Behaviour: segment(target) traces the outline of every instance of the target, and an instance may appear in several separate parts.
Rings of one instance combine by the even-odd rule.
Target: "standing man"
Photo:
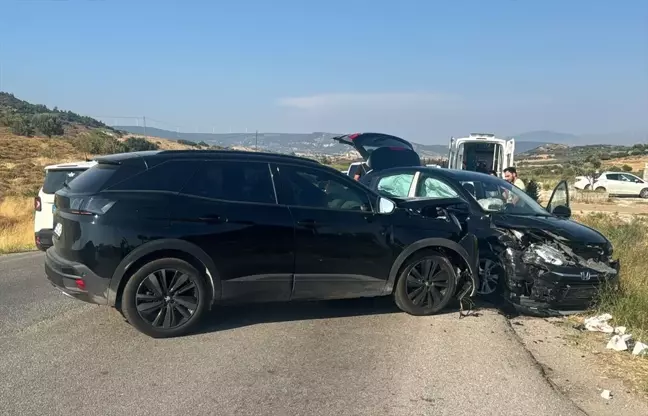
[[[504,179],[508,182],[514,185],[524,191],[526,187],[524,183],[521,179],[518,178],[516,168],[514,167],[507,167],[504,171]]]

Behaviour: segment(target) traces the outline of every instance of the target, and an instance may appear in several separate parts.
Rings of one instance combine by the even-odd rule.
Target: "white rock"
[[[610,400],[612,398],[612,394],[611,391],[607,390],[603,390],[601,394],[601,397],[607,400]]]

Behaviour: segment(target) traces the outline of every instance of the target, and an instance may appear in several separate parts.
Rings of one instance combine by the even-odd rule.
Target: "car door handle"
[[[308,220],[301,220],[297,221],[297,225],[303,227],[311,228],[316,226],[316,221],[311,219],[306,219]]]
[[[199,220],[203,222],[214,224],[220,224],[228,222],[227,218],[219,215],[209,215],[207,216],[199,217]]]

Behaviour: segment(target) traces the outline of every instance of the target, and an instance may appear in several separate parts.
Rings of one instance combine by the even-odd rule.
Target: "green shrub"
[[[158,145],[143,138],[137,137],[129,137],[123,142],[128,152],[156,150],[160,148]]]
[[[539,199],[539,187],[537,182],[533,179],[531,179],[526,186],[526,192],[530,197],[536,201],[540,200]]]
[[[63,135],[64,133],[63,123],[60,117],[54,114],[37,114],[32,117],[32,122],[35,128],[43,134],[50,138],[56,135]]]
[[[34,133],[34,128],[31,123],[29,119],[21,116],[15,116],[10,122],[11,130],[13,134],[22,136],[26,136],[31,137]]]

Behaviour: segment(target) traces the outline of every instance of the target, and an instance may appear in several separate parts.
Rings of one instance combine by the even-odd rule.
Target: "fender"
[[[159,239],[144,244],[138,247],[128,254],[120,263],[113,274],[108,290],[108,304],[112,306],[116,304],[117,293],[120,285],[123,279],[133,264],[143,257],[158,251],[169,250],[174,250],[186,253],[196,258],[206,267],[205,271],[212,289],[212,304],[220,299],[221,293],[220,277],[215,264],[209,255],[208,255],[198,246],[192,243],[178,239]]]
[[[385,295],[392,292],[400,269],[407,258],[415,252],[428,247],[443,247],[454,251],[461,256],[468,266],[473,286],[470,296],[474,296],[479,285],[478,265],[479,266],[477,239],[475,235],[471,234],[466,234],[458,243],[452,240],[441,238],[428,238],[416,241],[405,248],[396,259],[390,270],[388,281],[385,290]]]

